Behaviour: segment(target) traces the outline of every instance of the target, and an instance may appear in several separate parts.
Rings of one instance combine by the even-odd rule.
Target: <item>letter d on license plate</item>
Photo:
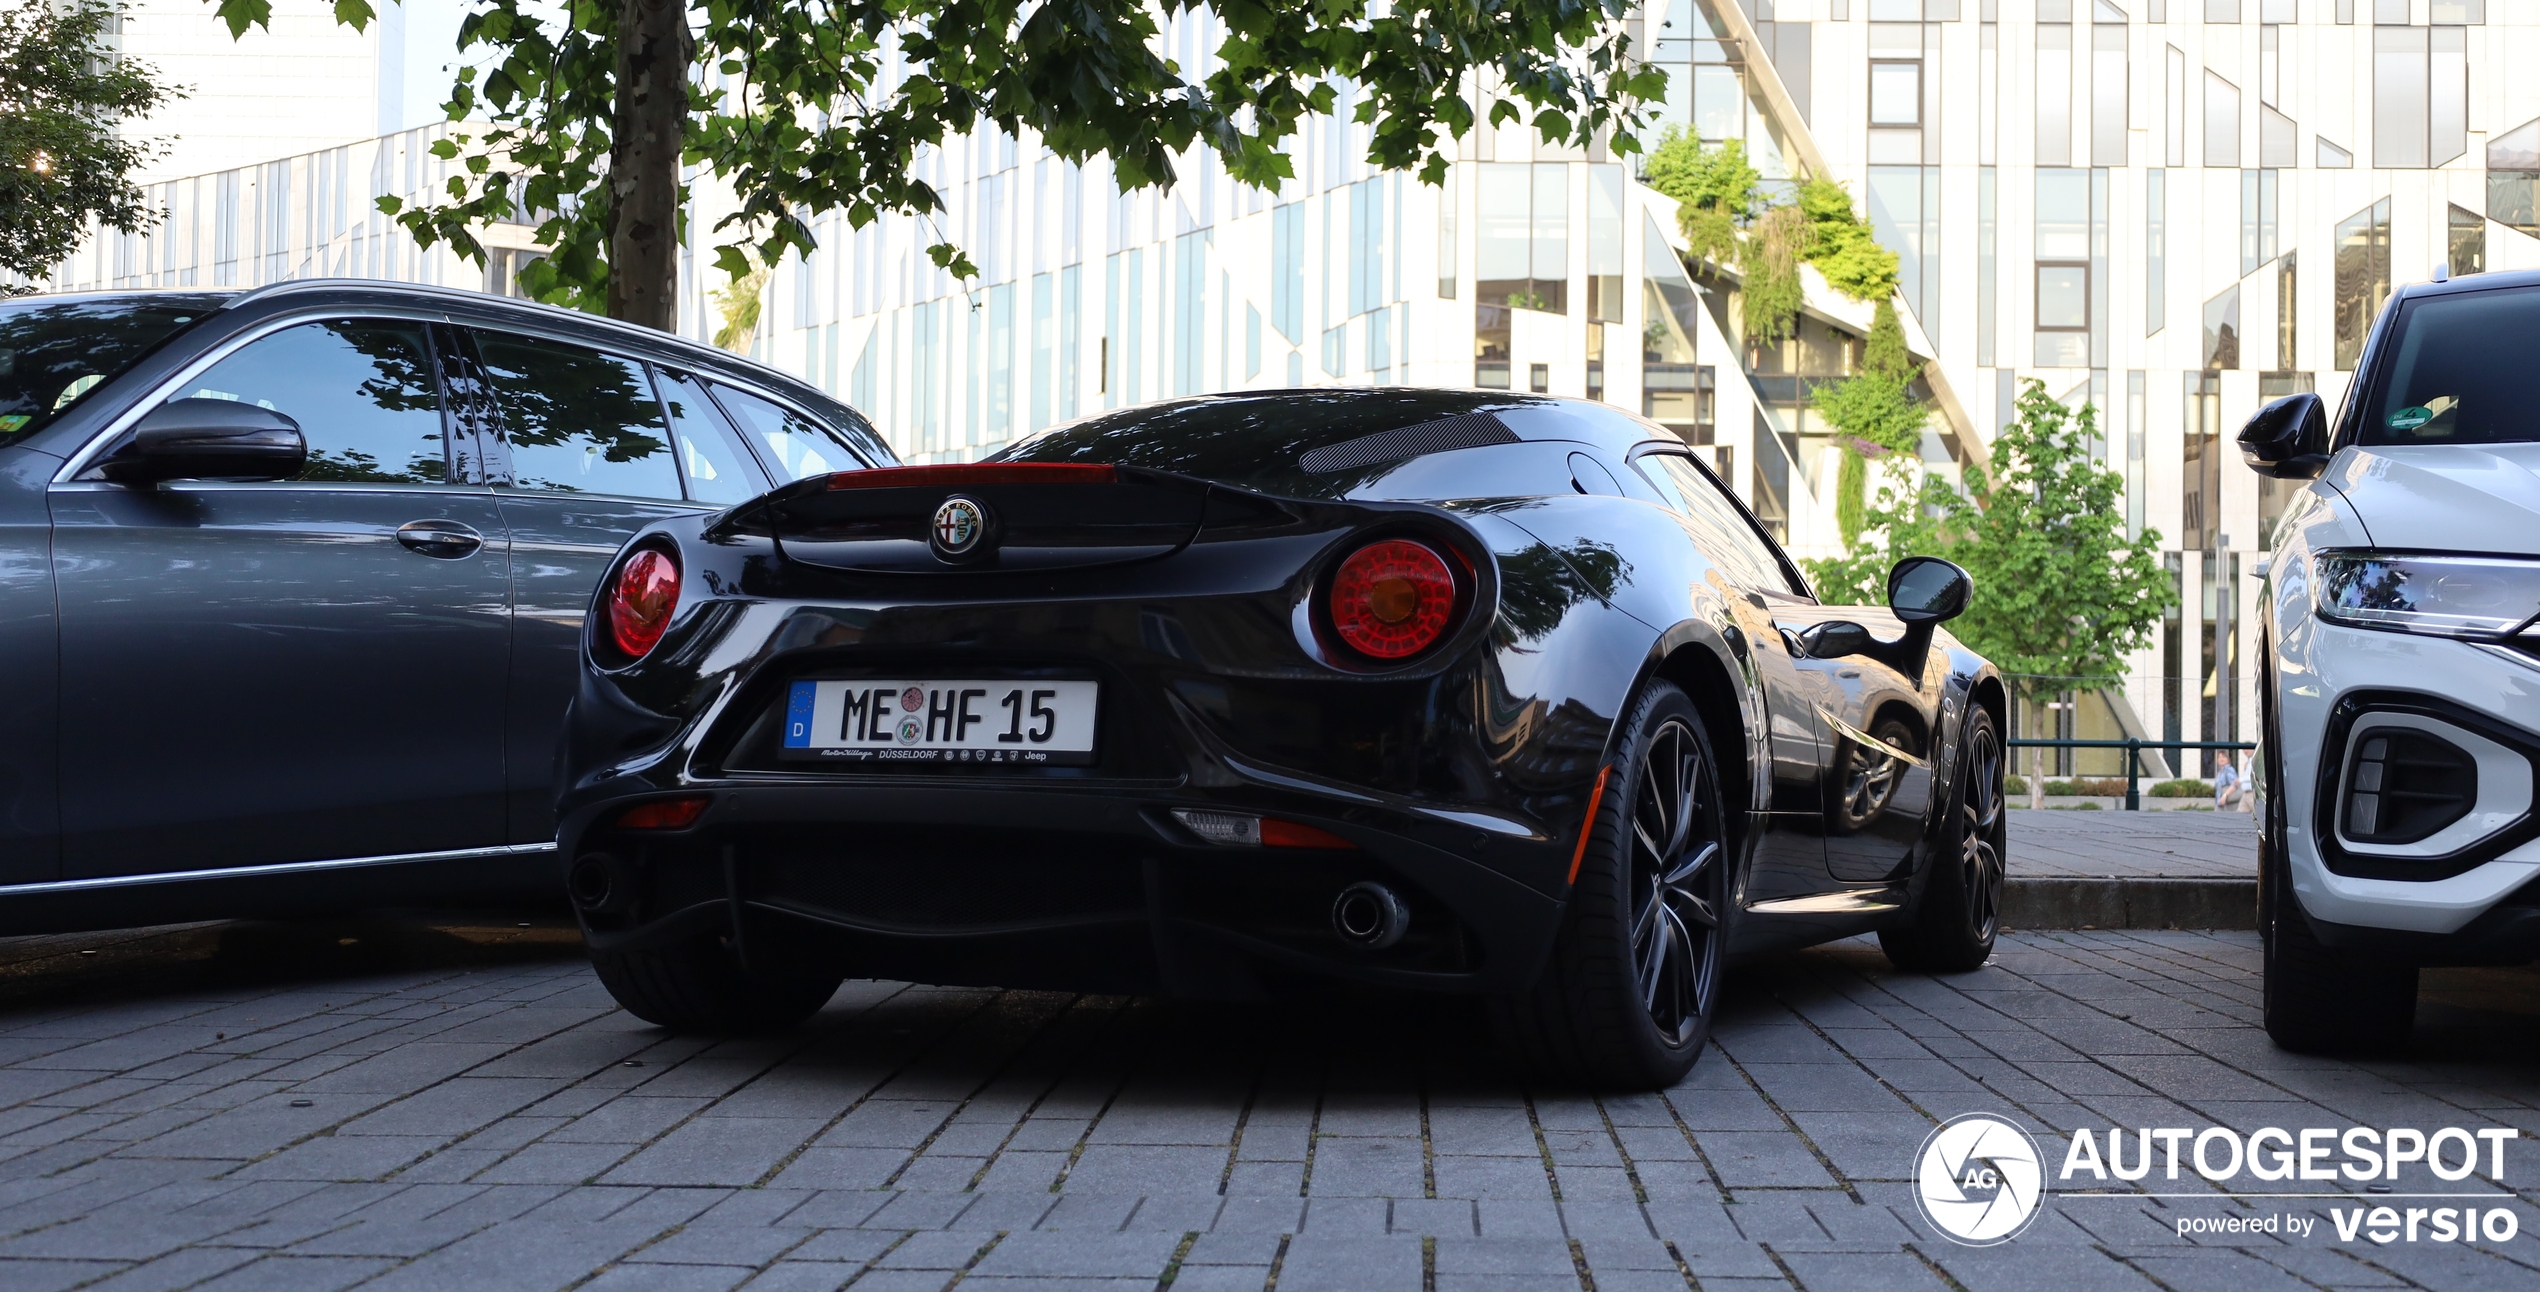
[[[787,758],[876,763],[1082,765],[1093,761],[1098,692],[1097,682],[1069,680],[826,679],[793,681],[788,694],[780,749]]]

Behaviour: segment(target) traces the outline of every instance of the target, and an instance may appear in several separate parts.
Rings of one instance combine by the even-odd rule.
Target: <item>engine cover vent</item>
[[[1448,417],[1347,440],[1310,451],[1299,458],[1299,465],[1308,472],[1325,473],[1351,470],[1385,462],[1405,460],[1437,452],[1520,442],[1518,437],[1493,414],[1485,412]]]
[[[2387,727],[2374,730],[2354,743],[2345,783],[2340,832],[2353,843],[2401,845],[2424,840],[2468,814],[2478,798],[2476,758],[2452,742],[2420,730]]]

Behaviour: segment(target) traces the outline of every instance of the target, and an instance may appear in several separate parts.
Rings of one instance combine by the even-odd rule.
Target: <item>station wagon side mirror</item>
[[[128,440],[98,465],[101,475],[120,484],[147,486],[178,479],[269,481],[295,476],[307,462],[307,445],[296,420],[275,410],[234,400],[189,397],[168,402],[143,417]]]
[[[2244,462],[2259,475],[2280,479],[2305,480],[2318,478],[2329,462],[2329,431],[2323,402],[2316,393],[2302,392],[2280,398],[2265,405],[2248,420],[2238,438]]]
[[[1972,578],[1966,571],[1941,557],[1911,556],[1898,561],[1892,568],[1887,585],[1889,607],[1898,619],[1909,626],[1940,623],[1956,617],[1966,609],[1972,594]]]

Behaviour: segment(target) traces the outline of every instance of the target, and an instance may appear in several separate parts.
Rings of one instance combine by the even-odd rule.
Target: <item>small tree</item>
[[[77,249],[97,223],[132,233],[156,220],[129,174],[159,154],[161,146],[124,137],[121,126],[183,93],[155,81],[151,67],[116,56],[103,40],[121,8],[107,0],[70,0],[0,7],[0,271],[37,280]],[[0,286],[0,295],[19,294],[31,288]]]
[[[1951,631],[2001,669],[2027,708],[2063,690],[2086,689],[2115,682],[2124,657],[2144,644],[2176,596],[2159,560],[2159,535],[2148,529],[2128,541],[2122,514],[2123,477],[2098,466],[2091,456],[2096,409],[2068,410],[2034,380],[2024,383],[2015,419],[1992,444],[1990,483],[1970,480],[1970,494],[1957,494],[1935,478],[1923,477],[1919,490],[1897,483],[1883,489],[1860,543],[1843,559],[1807,562],[1821,595],[1830,601],[1883,602],[1887,569],[1901,556],[1926,553],[1945,556],[1970,570],[1977,594]],[[2043,793],[2042,751],[2031,752],[2032,801]]]

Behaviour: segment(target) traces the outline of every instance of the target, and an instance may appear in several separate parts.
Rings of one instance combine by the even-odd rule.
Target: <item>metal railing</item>
[[[2057,739],[2012,739],[2005,742],[2009,748],[2089,749],[2117,749],[2126,751],[2126,780],[2125,810],[2140,811],[2140,753],[2145,750],[2254,750],[2258,746],[2253,742],[2203,741],[2151,741],[2129,738],[2122,740]]]

